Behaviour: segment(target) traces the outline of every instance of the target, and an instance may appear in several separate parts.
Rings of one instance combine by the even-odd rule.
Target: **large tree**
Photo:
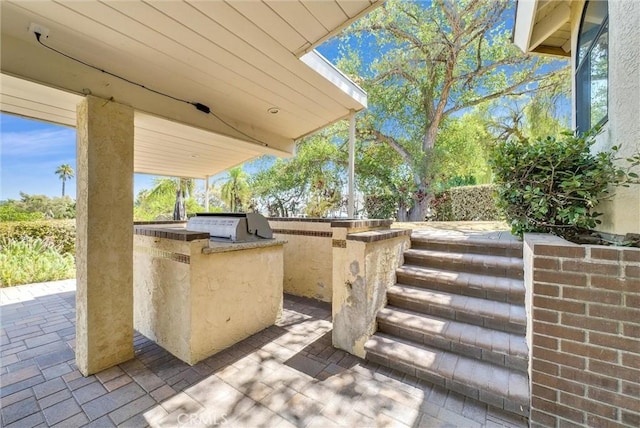
[[[398,220],[420,221],[424,219],[433,194],[437,171],[437,148],[443,124],[470,109],[505,96],[529,93],[545,82],[551,72],[543,68],[549,61],[544,58],[525,56],[510,41],[511,32],[504,23],[513,13],[512,3],[507,0],[434,0],[428,3],[403,0],[390,0],[365,18],[356,22],[346,33],[342,45],[344,54],[339,66],[356,76],[364,76],[357,80],[369,94],[369,108],[365,116],[359,120],[359,136],[365,140],[386,145],[397,153],[410,179],[410,199],[399,202]]]
[[[193,194],[195,187],[195,180],[187,178],[160,178],[154,180],[154,187],[144,195],[142,195],[142,199],[153,200],[160,200],[170,195],[175,195],[175,201],[173,211],[173,220],[183,221],[187,219],[185,200]]]
[[[55,172],[62,181],[62,195],[64,198],[65,194],[65,185],[66,181],[74,176],[74,171],[72,167],[68,164],[63,164],[59,166]]]
[[[243,171],[242,167],[235,167],[228,170],[226,180],[222,185],[221,190],[221,198],[231,212],[240,212],[247,209],[251,194],[251,190],[248,184],[248,175]]]
[[[344,124],[337,124],[302,140],[296,146],[296,156],[289,159],[278,159],[273,164],[253,176],[251,184],[257,206],[267,211],[270,216],[285,217],[303,215],[310,217],[326,217],[340,211],[343,207],[342,191],[345,185],[347,162],[347,149],[344,135]]]

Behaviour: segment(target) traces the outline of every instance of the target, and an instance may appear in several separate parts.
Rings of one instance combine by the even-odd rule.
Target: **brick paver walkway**
[[[177,359],[141,335],[135,334],[135,359],[86,378],[76,370],[73,351],[75,331],[75,280],[0,289],[1,315],[2,322],[0,380],[2,427],[54,426],[71,427],[149,426],[302,427],[366,427],[370,426],[419,427],[453,426],[457,427],[502,426],[525,427],[525,422],[479,402],[430,384],[355,358],[331,347],[331,314],[329,305],[286,295],[283,317],[277,324],[223,352],[191,367]]]

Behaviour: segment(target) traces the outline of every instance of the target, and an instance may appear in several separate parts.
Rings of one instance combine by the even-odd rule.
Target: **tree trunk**
[[[65,195],[65,181],[63,178],[62,183],[62,197],[66,196]]]
[[[186,214],[186,210],[185,203],[182,192],[179,188],[176,192],[176,201],[174,206],[173,219],[177,221],[183,221],[187,219]]]

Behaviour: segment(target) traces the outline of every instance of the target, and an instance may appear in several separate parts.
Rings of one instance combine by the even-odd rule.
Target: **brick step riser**
[[[396,307],[421,313],[484,327],[495,330],[524,335],[526,331],[526,325],[516,324],[504,319],[497,319],[486,317],[476,314],[458,311],[435,304],[425,304],[402,298],[394,295],[388,294],[388,302]]]
[[[488,266],[478,263],[464,261],[455,261],[441,258],[431,257],[416,257],[409,254],[405,254],[404,259],[405,264],[410,264],[430,268],[469,273],[517,279],[522,279],[524,276],[523,267],[496,266]]]
[[[425,289],[447,292],[462,295],[524,306],[525,293],[523,289],[511,290],[507,292],[486,290],[481,288],[470,286],[464,286],[442,280],[436,277],[431,278],[427,278],[400,271],[396,272],[397,283],[409,285]]]
[[[399,371],[416,377],[432,383],[474,399],[525,417],[529,417],[529,407],[497,396],[487,391],[479,390],[479,391],[460,382],[449,379],[435,373],[425,371],[386,357],[366,348],[367,354],[367,360]]]
[[[469,253],[483,255],[487,255],[522,258],[523,255],[522,248],[499,247],[480,245],[459,245],[447,243],[418,241],[411,240],[411,249],[419,249],[437,251],[442,251],[452,253]]]
[[[479,360],[484,361],[515,370],[526,373],[528,369],[528,363],[526,359],[521,357],[502,354],[475,346],[453,341],[444,337],[421,332],[383,321],[378,320],[378,331],[413,342],[419,345],[422,344]]]

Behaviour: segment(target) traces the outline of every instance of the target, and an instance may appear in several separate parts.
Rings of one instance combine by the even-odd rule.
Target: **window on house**
[[[602,124],[607,120],[608,108],[608,5],[606,0],[592,0],[587,3],[583,12],[578,39],[576,74],[576,113],[577,131],[584,132],[589,130],[594,126]]]

